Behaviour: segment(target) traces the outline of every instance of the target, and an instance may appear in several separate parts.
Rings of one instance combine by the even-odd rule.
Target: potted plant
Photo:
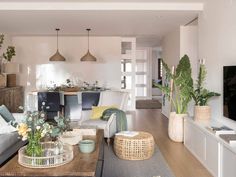
[[[183,118],[187,115],[187,111],[188,105],[192,98],[191,95],[193,88],[193,81],[191,75],[192,69],[191,71],[191,66],[188,55],[184,55],[179,62],[179,63],[175,71],[170,69],[166,63],[162,60],[164,70],[165,70],[167,78],[166,79],[170,82],[169,86],[163,86],[159,84],[155,85],[160,88],[164,94],[166,94],[170,101],[173,106],[174,110],[170,113],[168,129],[169,138],[176,142],[183,142]]]
[[[212,92],[203,87],[206,77],[207,72],[204,64],[200,64],[199,70],[198,77],[196,81],[196,87],[191,94],[192,97],[195,103],[195,107],[194,114],[195,120],[209,120],[211,116],[211,109],[209,105],[208,107],[208,103],[209,99],[215,96],[220,96],[220,94],[215,92]]]
[[[15,47],[13,46],[8,46],[6,53],[3,53],[3,58],[9,62],[11,62],[11,61],[13,57],[13,56],[17,55],[15,53]]]
[[[0,56],[0,89],[2,87],[6,87],[6,75],[2,74],[2,56]],[[2,34],[0,34],[0,50],[1,50],[3,43],[4,39],[4,35]]]
[[[12,58],[16,55],[15,48],[14,46],[9,46],[8,45],[7,50],[4,54],[3,52],[3,58],[4,58],[6,62],[4,64],[4,73],[10,74],[14,74],[18,72],[19,68],[19,64],[15,63],[12,62]]]

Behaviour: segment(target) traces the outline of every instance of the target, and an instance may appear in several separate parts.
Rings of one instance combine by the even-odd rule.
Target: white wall
[[[167,64],[171,66],[176,66],[178,63],[180,56],[180,28],[176,28],[178,29],[175,29],[171,32],[166,35],[165,36],[162,41],[162,57]]]
[[[90,37],[90,50],[93,55],[97,57],[98,61],[96,62],[80,62],[80,58],[87,52],[87,37],[69,36],[64,36],[59,38],[59,52],[66,58],[66,62],[49,62],[49,57],[53,55],[56,51],[56,38],[52,36],[16,36],[12,38],[13,45],[16,47],[17,54],[16,59],[21,65],[20,84],[26,86],[26,91],[30,91],[35,89],[39,89],[48,85],[52,84],[52,81],[57,84],[65,83],[66,79],[69,78],[75,81],[81,80],[92,83],[97,80],[101,86],[110,87],[120,89],[121,72],[120,68],[121,52],[121,37]]]
[[[195,80],[197,76],[198,64],[198,27],[196,26],[181,26],[181,27],[173,31],[169,34],[165,36],[162,42],[162,47],[163,51],[162,53],[162,57],[170,67],[175,66],[175,69],[181,57],[185,55],[186,54],[188,55],[191,63],[193,80],[194,79]],[[167,104],[162,106],[162,112],[165,116],[169,117],[170,108],[170,104],[168,100],[166,99],[165,103]],[[189,107],[188,112],[190,116],[193,116],[193,112],[194,104],[192,101],[189,105]],[[164,83],[164,78],[163,81]]]
[[[236,65],[236,0],[208,0],[205,4],[204,8],[204,12],[200,14],[199,19],[199,58],[202,58],[206,60],[206,65],[208,73],[207,76],[207,88],[220,93],[223,94],[223,65]],[[223,117],[223,98],[221,95],[220,98],[215,98],[209,103],[212,107],[212,118],[220,120],[236,129],[236,123],[230,120]]]
[[[173,31],[165,36],[162,41],[162,57],[164,60],[170,67],[175,66],[177,65],[180,57],[180,28],[174,30]],[[169,117],[170,109],[170,103],[167,98],[162,102],[162,113],[167,117]],[[165,80],[165,75],[163,72],[163,79],[162,83],[164,84]]]
[[[194,27],[193,25],[187,26],[181,26],[180,29],[180,55],[181,57],[187,54],[190,60],[191,64],[192,72],[192,77],[195,85],[195,80],[196,82],[199,66],[198,47],[198,28],[197,24],[194,24]],[[194,115],[194,108],[195,104],[193,100],[189,103],[188,110],[189,117]]]
[[[180,55],[181,57],[185,55],[186,54],[188,55],[191,63],[192,71],[192,77],[194,81],[195,81],[197,77],[199,61],[198,52],[198,26],[196,25],[192,26],[192,25],[190,26],[181,26],[180,29]]]

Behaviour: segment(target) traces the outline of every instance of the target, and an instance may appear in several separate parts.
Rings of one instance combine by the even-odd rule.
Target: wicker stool
[[[116,135],[115,137],[114,144],[114,149],[115,153],[119,158],[127,160],[143,160],[148,159],[153,155],[154,151],[154,140],[153,136],[149,133],[145,132],[139,132],[139,134],[133,137],[129,137],[120,135]]]

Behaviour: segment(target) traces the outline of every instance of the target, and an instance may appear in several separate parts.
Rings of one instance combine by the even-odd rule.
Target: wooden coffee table
[[[0,169],[0,175],[1,177],[8,176],[74,176],[81,177],[86,176],[92,177],[97,176],[101,176],[102,174],[103,162],[103,151],[104,139],[103,130],[98,130],[96,136],[89,136],[85,138],[88,139],[95,139],[96,143],[96,147],[95,151],[89,154],[84,154],[79,151],[78,146],[74,146],[74,159],[69,163],[59,167],[50,168],[46,169],[33,169],[24,167],[19,164],[18,163],[18,155],[16,155],[3,166]],[[101,170],[96,170],[99,169]]]

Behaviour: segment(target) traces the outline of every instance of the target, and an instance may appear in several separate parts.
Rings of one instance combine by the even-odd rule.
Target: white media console
[[[233,146],[228,143],[222,139],[217,135],[208,130],[207,127],[216,126],[220,123],[214,122],[196,122],[191,118],[184,118],[184,144],[187,148],[209,171],[214,177],[236,177],[236,145]]]

